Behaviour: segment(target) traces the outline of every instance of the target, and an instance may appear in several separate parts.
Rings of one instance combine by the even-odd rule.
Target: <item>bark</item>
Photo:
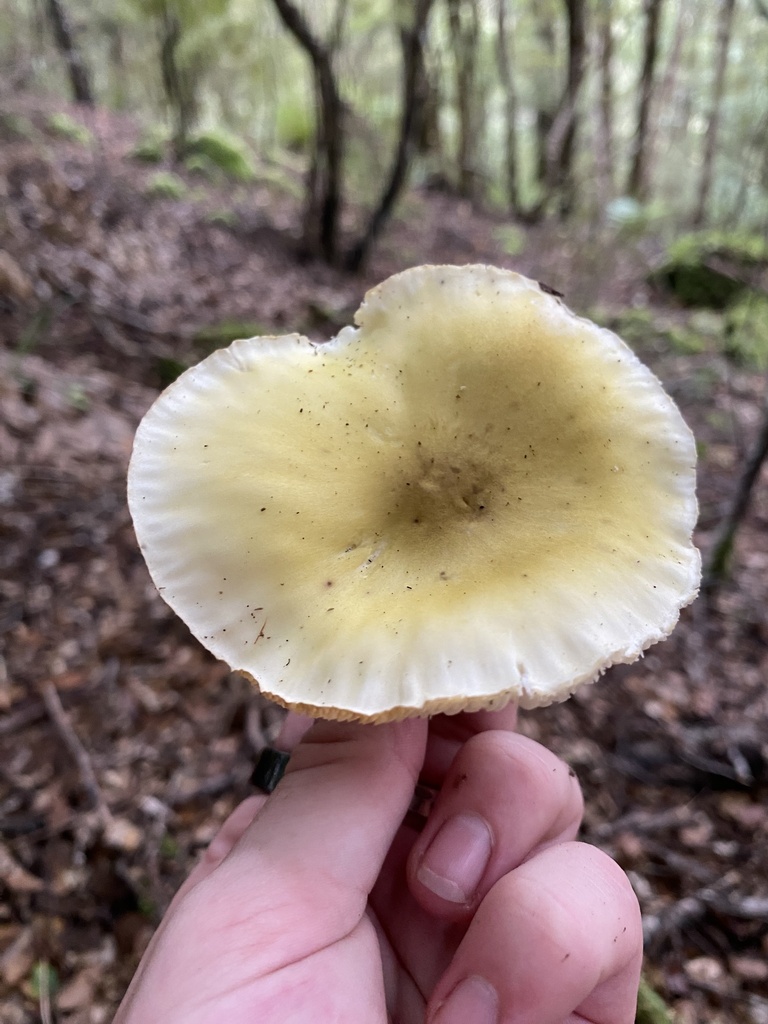
[[[477,153],[481,119],[478,115],[477,64],[480,22],[476,0],[447,0],[451,40],[455,67],[455,87],[458,119],[457,186],[460,195],[472,199],[476,196],[479,175],[475,157]]]
[[[308,181],[304,233],[304,242],[310,254],[320,256],[331,265],[338,262],[339,240],[339,224],[342,199],[343,119],[342,103],[333,66],[333,56],[337,41],[332,39],[330,44],[324,44],[314,36],[302,13],[288,0],[273,0],[280,18],[302,48],[311,63],[315,87],[316,113],[315,147]]]
[[[586,56],[586,6],[584,0],[564,0],[567,18],[568,36],[568,58],[566,84],[560,104],[547,138],[547,191],[557,196],[560,214],[566,216],[572,210],[574,199],[573,165],[579,121],[578,105],[584,77]]]
[[[717,28],[716,55],[716,66],[707,128],[705,136],[702,170],[693,220],[694,226],[701,226],[705,220],[712,184],[720,124],[733,18],[735,0],[721,0]]]
[[[45,7],[57,47],[65,61],[74,100],[78,103],[89,106],[94,106],[94,97],[90,74],[74,35],[67,12],[61,0],[45,0]]]
[[[598,38],[599,60],[598,174],[600,183],[601,207],[603,210],[607,201],[613,194],[615,177],[614,91],[613,67],[614,51],[613,26],[611,12],[611,0],[601,0],[599,15]]]
[[[635,133],[633,139],[627,187],[627,193],[638,199],[645,199],[647,194],[647,167],[649,119],[658,53],[659,31],[662,0],[644,0],[645,26],[642,67],[639,85],[639,98]]]
[[[198,108],[194,73],[191,69],[180,67],[177,57],[182,33],[180,20],[165,2],[160,11],[161,34],[160,45],[161,72],[163,87],[173,120],[173,136],[172,145],[177,158],[181,158],[185,155],[191,130],[197,118]]]
[[[504,170],[508,209],[514,216],[520,213],[519,164],[517,137],[518,106],[513,73],[514,61],[512,37],[507,36],[507,0],[498,0],[497,23],[497,61],[500,81],[504,95],[506,123]]]
[[[738,530],[745,518],[750,506],[754,489],[764,465],[768,459],[768,404],[767,402],[759,433],[753,449],[749,456],[742,475],[738,483],[731,507],[719,531],[712,548],[705,574],[704,590],[711,597],[717,586],[726,578]]]
[[[424,56],[424,40],[428,18],[434,0],[415,0],[413,22],[410,27],[401,29],[401,42],[403,58],[403,85],[400,130],[395,156],[389,177],[382,191],[381,196],[360,239],[350,252],[346,261],[347,268],[357,272],[364,264],[375,241],[389,216],[406,182],[409,168],[421,136],[429,92]]]

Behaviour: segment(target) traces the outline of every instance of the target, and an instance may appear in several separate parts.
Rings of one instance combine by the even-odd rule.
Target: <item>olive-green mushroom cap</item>
[[[380,721],[422,714],[500,707],[512,699],[529,708],[562,699],[615,663],[628,663],[671,632],[682,608],[696,597],[701,563],[691,538],[697,515],[694,438],[661,384],[616,335],[574,315],[556,298],[519,274],[484,266],[424,266],[396,275],[368,293],[351,326],[322,346],[296,335],[238,341],[187,371],[157,399],[138,429],[129,474],[129,502],[138,538],[151,574],[163,597],[205,646],[278,702],[320,717]]]

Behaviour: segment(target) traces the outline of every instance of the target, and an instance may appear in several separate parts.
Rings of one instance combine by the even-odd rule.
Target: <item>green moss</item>
[[[221,175],[220,169],[207,157],[203,154],[191,154],[184,159],[184,168],[191,174],[198,176],[207,180],[212,181]]]
[[[86,127],[63,112],[51,114],[46,122],[46,128],[50,134],[84,146],[89,146],[93,140],[92,134]]]
[[[217,210],[212,212],[207,215],[206,220],[210,224],[225,228],[232,229],[237,225],[237,215],[231,210]]]
[[[703,352],[708,347],[706,338],[694,330],[684,327],[672,326],[666,331],[665,335],[670,351],[682,355],[691,355]]]
[[[768,241],[764,236],[741,232],[708,231],[684,235],[677,239],[668,247],[668,258],[676,262],[695,263],[708,256],[721,256],[733,258],[744,264],[768,262]]]
[[[724,350],[726,355],[740,365],[762,371],[768,369],[768,297],[759,296],[748,294],[734,304],[727,312],[725,320],[725,333]]]
[[[177,175],[168,171],[159,171],[148,180],[146,191],[149,196],[179,200],[187,194],[187,184]]]
[[[254,337],[271,333],[269,329],[257,322],[228,320],[202,328],[194,335],[193,342],[197,350],[207,355],[217,349],[225,347],[238,339]]]
[[[244,182],[249,182],[256,176],[251,156],[244,142],[236,137],[220,131],[209,130],[197,134],[189,141],[186,152],[186,159],[203,158],[211,168],[216,168],[229,177]]]
[[[159,129],[152,129],[142,137],[131,152],[132,158],[151,164],[161,163],[165,159],[168,141],[167,134]]]

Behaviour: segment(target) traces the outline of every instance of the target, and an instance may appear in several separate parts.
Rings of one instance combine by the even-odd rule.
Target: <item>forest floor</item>
[[[731,498],[760,419],[765,380],[725,361],[716,329],[686,348],[667,327],[689,330],[692,316],[651,293],[644,279],[655,247],[583,230],[542,227],[522,232],[450,195],[422,190],[408,194],[363,277],[350,277],[295,257],[300,215],[296,181],[228,185],[186,175],[187,191],[178,199],[154,194],[152,169],[128,157],[139,133],[129,118],[90,114],[88,144],[52,135],[49,107],[19,98],[0,124],[0,652],[0,1017],[4,1024],[97,1024],[108,1021],[169,898],[230,809],[247,794],[255,754],[274,736],[282,715],[201,648],[156,594],[138,551],[125,502],[125,474],[134,428],[164,382],[243,324],[262,334],[298,330],[320,339],[349,321],[367,286],[406,266],[422,262],[490,262],[517,269],[558,289],[574,309],[620,324],[628,308],[645,327],[630,339],[679,403],[699,442],[701,519],[697,539],[705,554]],[[763,477],[738,538],[731,578],[712,599],[687,609],[674,636],[634,666],[615,669],[564,704],[522,715],[522,729],[563,756],[579,775],[588,804],[582,837],[608,851],[628,872],[644,910],[648,977],[684,1024],[768,1024],[768,481]]]

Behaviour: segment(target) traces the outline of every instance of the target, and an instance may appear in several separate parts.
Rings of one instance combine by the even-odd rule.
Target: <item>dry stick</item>
[[[74,759],[80,772],[81,780],[97,811],[103,827],[108,826],[112,820],[112,816],[99,785],[88,753],[78,736],[62,704],[54,684],[47,680],[40,685],[40,692],[51,720],[57,732]]]
[[[725,578],[737,531],[748,511],[753,491],[762,467],[768,456],[768,402],[767,400],[759,435],[738,484],[731,508],[722,525],[712,549],[705,574],[704,589],[708,597],[712,597],[717,587]]]

